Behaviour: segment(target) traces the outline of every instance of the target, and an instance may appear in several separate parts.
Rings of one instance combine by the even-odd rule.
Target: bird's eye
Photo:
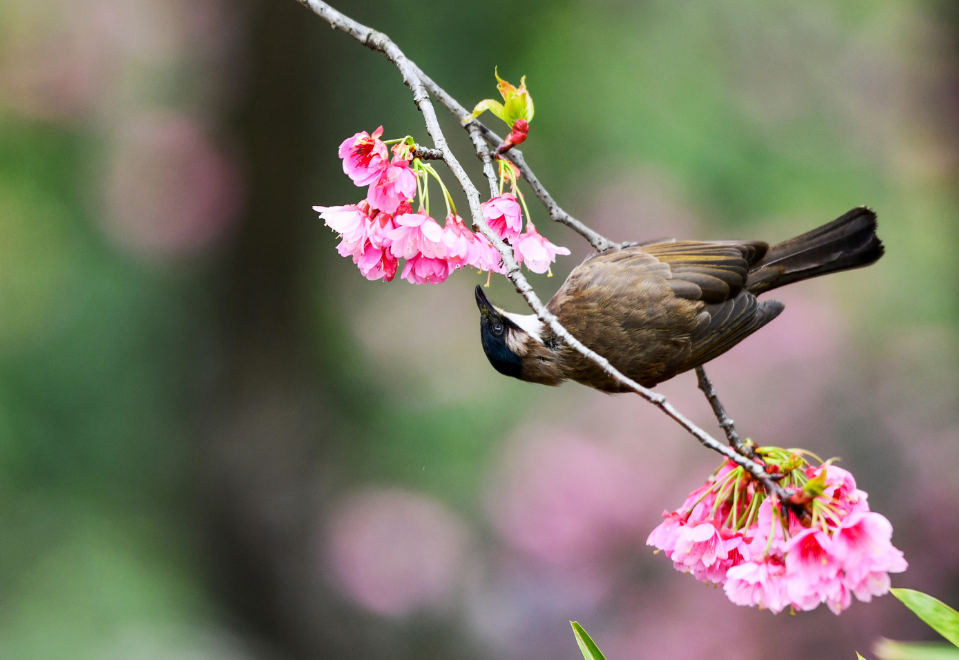
[[[494,323],[492,326],[492,330],[495,335],[500,335],[503,333],[504,327],[502,324]]]

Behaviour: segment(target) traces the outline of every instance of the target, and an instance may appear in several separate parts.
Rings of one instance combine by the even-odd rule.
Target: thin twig
[[[701,389],[709,402],[720,426],[724,430],[730,446],[734,448],[738,453],[751,458],[755,455],[753,448],[741,439],[735,427],[734,421],[728,416],[713,387],[703,367],[699,366],[696,371],[699,389]]]
[[[769,494],[778,496],[784,503],[790,494],[767,474],[763,466],[718,441],[693,423],[672,406],[663,395],[643,387],[614,368],[607,359],[588,348],[568,332],[546,308],[522,273],[509,247],[490,229],[482,214],[479,192],[449,148],[424,85],[425,76],[386,35],[371,29],[347,17],[320,0],[297,0],[335,27],[349,34],[368,47],[383,54],[396,65],[413,94],[415,103],[423,113],[428,133],[467,196],[474,226],[497,248],[505,265],[506,275],[540,320],[551,328],[556,335],[579,353],[599,366],[612,378],[656,406],[690,433],[703,445],[719,453],[741,466],[763,485]],[[488,147],[474,139],[474,144],[484,165],[484,170],[494,190],[495,182]],[[446,98],[452,99],[430,80],[431,85]]]

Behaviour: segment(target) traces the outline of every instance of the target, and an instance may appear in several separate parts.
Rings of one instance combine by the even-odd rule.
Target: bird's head
[[[481,338],[484,351],[492,366],[502,374],[523,380],[553,385],[559,384],[563,379],[559,376],[554,353],[544,345],[544,324],[533,315],[522,315],[509,313],[493,305],[486,296],[481,285],[477,285],[475,292],[476,301],[481,315]]]

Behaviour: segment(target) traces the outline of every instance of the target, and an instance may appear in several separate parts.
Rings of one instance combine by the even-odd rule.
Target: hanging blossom
[[[417,178],[409,166],[409,162],[402,158],[394,157],[391,163],[383,170],[378,178],[370,184],[367,199],[371,207],[386,213],[394,214],[402,202],[411,200],[417,194]]]
[[[390,232],[391,243],[390,250],[394,257],[407,259],[401,278],[416,284],[441,283],[446,280],[453,269],[447,259],[448,253],[446,246],[443,242],[444,230],[433,218],[421,213],[409,213],[396,216],[395,221],[398,227]]]
[[[884,516],[869,510],[866,493],[858,489],[852,474],[828,462],[814,467],[807,462],[807,452],[770,447],[756,449],[757,458],[772,472],[786,475],[780,482],[790,491],[790,503],[802,505],[809,514],[807,519],[798,518],[792,509],[784,509],[775,496],[767,496],[763,488],[743,468],[728,460],[674,512],[663,512],[664,520],[650,535],[646,543],[664,552],[678,570],[692,574],[697,580],[723,586],[728,598],[736,604],[758,606],[778,613],[787,607],[809,611],[824,603],[836,614],[849,607],[853,596],[865,602],[890,591],[889,574],[905,571],[908,565],[900,551],[891,544],[892,526]]]
[[[342,239],[336,248],[341,256],[350,257],[367,279],[392,281],[399,270],[401,279],[418,284],[436,284],[445,281],[455,270],[468,267],[489,273],[506,273],[500,253],[485,236],[473,232],[456,213],[452,198],[434,168],[415,157],[415,143],[408,137],[397,140],[382,141],[383,128],[379,127],[372,134],[362,131],[344,141],[338,148],[344,171],[356,185],[368,187],[366,198],[358,203],[341,206],[313,206],[320,216]],[[569,254],[569,250],[554,245],[540,235],[530,222],[522,234],[525,203],[515,184],[519,173],[508,161],[500,161],[501,189],[508,179],[512,190],[494,197],[482,205],[483,215],[495,234],[513,246],[515,259],[534,272],[545,273],[558,254]],[[501,81],[509,97],[507,106],[520,114],[533,112],[524,85],[517,89]],[[429,182],[431,178],[439,183],[447,213],[442,225],[430,215]],[[528,131],[528,120],[517,115],[515,121],[519,132]],[[417,213],[413,213],[413,200],[419,200]],[[391,158],[388,144],[393,144]]]
[[[390,232],[396,227],[391,215],[372,210],[367,202],[363,201],[356,205],[332,207],[314,206],[313,209],[317,211],[328,226],[339,234],[342,239],[337,249],[341,256],[351,257],[366,279],[390,281],[394,278],[398,263],[389,250],[391,243]],[[400,205],[400,211],[409,211],[409,202]]]
[[[447,248],[449,261],[457,267],[469,266],[482,271],[490,271],[500,273],[505,273],[500,254],[484,236],[475,234],[468,229],[462,219],[453,213],[446,217],[443,241]]]
[[[516,239],[514,247],[514,254],[518,263],[525,263],[529,270],[536,273],[547,273],[551,276],[550,264],[554,262],[557,254],[564,255],[570,255],[569,249],[555,245],[539,234],[534,225],[528,221],[526,231]]]
[[[522,209],[514,193],[503,193],[482,204],[482,210],[484,218],[495,234],[502,240],[512,242],[518,237],[522,229]]]
[[[339,156],[343,161],[344,172],[350,177],[357,186],[366,186],[377,181],[389,166],[389,156],[386,144],[379,139],[383,132],[383,127],[379,126],[371,135],[364,131],[356,134],[342,143],[339,148]]]

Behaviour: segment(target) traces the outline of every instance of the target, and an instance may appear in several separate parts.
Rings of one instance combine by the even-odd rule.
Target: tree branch
[[[753,448],[741,439],[735,427],[735,423],[727,414],[702,366],[695,369],[697,376],[699,389],[702,390],[712,408],[720,427],[724,430],[729,443],[738,453],[751,458],[755,455]]]
[[[441,150],[428,148],[417,145],[416,146],[412,153],[412,158],[419,158],[423,160],[443,160],[444,156]]]
[[[674,408],[663,395],[643,387],[614,368],[607,359],[588,348],[566,330],[540,300],[513,257],[512,249],[491,230],[483,217],[479,192],[448,146],[425,85],[429,85],[433,94],[457,116],[467,111],[419,70],[388,37],[347,17],[320,0],[297,0],[335,27],[349,34],[368,47],[383,54],[398,67],[405,82],[412,90],[415,103],[423,113],[428,133],[467,196],[474,226],[494,245],[501,255],[508,278],[539,319],[572,348],[599,366],[612,378],[657,407],[695,437],[700,443],[738,464],[763,485],[768,494],[778,496],[781,502],[788,502],[789,493],[767,474],[763,466],[713,438]],[[474,120],[466,124],[482,162],[493,193],[498,192],[487,141],[492,141],[487,135],[490,131]],[[566,214],[566,225],[572,220],[578,227],[569,225],[585,236],[608,243],[616,246]]]

